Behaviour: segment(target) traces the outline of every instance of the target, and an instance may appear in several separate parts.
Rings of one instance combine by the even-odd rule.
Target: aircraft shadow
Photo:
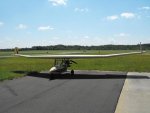
[[[149,79],[149,77],[147,76],[138,76],[136,75],[126,76],[126,74],[76,74],[72,75],[68,74],[64,75],[63,74],[51,75],[48,73],[42,73],[34,72],[18,71],[13,71],[14,73],[18,73],[23,74],[23,73],[27,76],[37,77],[42,78],[46,78],[52,80],[57,79],[61,79],[59,80],[64,79]]]
[[[124,74],[120,75],[112,74],[81,74],[69,75],[71,74],[63,75],[62,74],[56,75],[51,75],[47,73],[40,73],[30,72],[32,73],[28,73],[27,76],[38,77],[43,78],[47,78],[52,80],[57,79],[127,79],[125,78],[130,79],[149,79],[149,77],[147,76],[138,76],[134,75],[130,76],[126,76],[126,74],[122,75]]]

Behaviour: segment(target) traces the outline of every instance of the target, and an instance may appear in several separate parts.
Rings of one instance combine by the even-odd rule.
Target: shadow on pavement
[[[63,75],[65,74],[50,75],[49,73],[42,73],[34,72],[18,71],[13,71],[14,73],[18,73],[23,74],[23,73],[28,76],[43,78],[46,78],[51,80],[58,79],[126,79],[124,78],[131,79],[149,79],[149,77],[147,76],[138,76],[134,75],[126,76],[126,74],[119,74],[121,75],[117,74],[106,74],[108,73],[104,74],[91,74],[93,73],[89,74],[90,73],[86,74],[76,74],[72,75],[68,74]]]
[[[23,74],[23,73],[28,76],[43,78],[52,79],[50,80],[54,79],[52,80],[57,79],[126,79],[124,78],[131,79],[149,79],[149,77],[147,76],[135,76],[137,75],[126,76],[126,74],[123,75],[123,74],[118,75],[120,74],[88,74],[90,73],[86,74],[76,74],[72,75],[68,74],[64,75],[63,74],[51,75],[48,73],[44,73],[32,72],[18,71],[14,71],[14,73],[19,73]]]

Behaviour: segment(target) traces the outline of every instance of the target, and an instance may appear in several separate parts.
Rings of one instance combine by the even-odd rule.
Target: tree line
[[[138,50],[140,49],[140,45],[139,44],[135,45],[105,45],[93,46],[89,46],[73,45],[64,45],[60,44],[58,45],[42,46],[34,46],[30,48],[19,48],[19,50]],[[150,44],[142,44],[142,49],[145,50],[150,50]],[[5,51],[10,51],[14,49],[14,48],[10,49],[0,49],[0,50]]]

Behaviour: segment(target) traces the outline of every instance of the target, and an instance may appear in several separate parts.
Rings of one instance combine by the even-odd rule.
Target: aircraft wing
[[[139,54],[142,52],[130,52],[126,53],[122,53],[114,54],[100,55],[29,55],[17,54],[15,55],[24,57],[33,58],[44,58],[59,59],[66,59],[64,58],[68,59],[72,59],[83,58],[104,58],[117,56],[121,56],[133,54]]]

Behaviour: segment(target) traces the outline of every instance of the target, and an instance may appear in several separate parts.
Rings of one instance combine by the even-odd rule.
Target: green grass
[[[82,70],[86,69],[90,70],[94,69],[92,70],[110,71],[123,71],[127,72],[129,71],[134,72],[132,71],[141,72],[150,72],[150,56],[148,55],[130,55],[126,56],[122,56],[109,58],[93,59],[83,60],[85,59],[81,60],[75,60],[81,64],[77,65],[74,65],[73,68],[78,69],[84,69]]]
[[[0,61],[0,80],[8,79],[12,79],[12,77],[18,77],[23,76],[29,72],[36,71],[45,70],[49,69],[52,65],[53,64],[53,60],[47,59],[31,59],[20,57],[16,58],[18,57],[13,57],[15,58],[1,58]],[[20,73],[17,73],[18,72]]]
[[[12,51],[0,51],[0,56],[9,56],[13,54],[15,53]]]
[[[127,72],[129,71],[146,72],[150,72],[150,52],[148,52],[141,55],[141,54],[130,55],[126,56],[122,56],[107,58],[88,59],[75,59],[75,61],[79,64],[75,64],[69,69],[73,69],[80,70],[78,69],[85,70],[92,70],[111,71],[123,71]],[[11,79],[24,76],[25,75],[30,72],[37,71],[35,72],[39,72],[43,70],[49,70],[53,65],[54,60],[52,59],[40,59],[28,58],[18,57],[14,57],[12,58],[0,58],[0,81],[7,79]],[[47,54],[46,51],[23,51],[20,53],[27,54]],[[71,51],[48,51],[48,54],[61,54],[68,53],[72,54]],[[100,54],[119,53],[122,52],[129,52],[127,51],[100,51]],[[86,54],[99,54],[99,51],[87,51],[83,53]],[[3,52],[3,55],[0,56],[10,55],[9,54],[10,52],[6,53]],[[82,51],[73,51],[74,52],[82,52],[79,54],[83,54]]]

